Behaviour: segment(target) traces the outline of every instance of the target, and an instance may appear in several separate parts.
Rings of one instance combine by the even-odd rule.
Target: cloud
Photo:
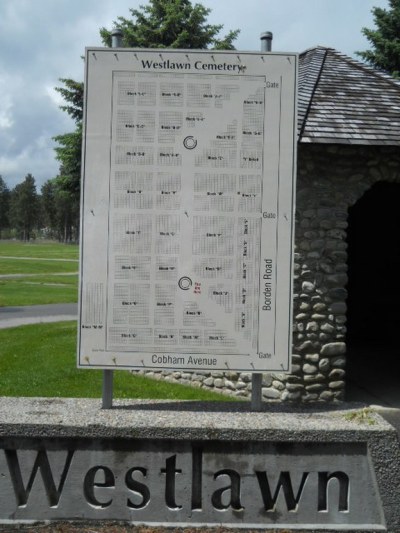
[[[0,130],[5,130],[13,126],[12,109],[12,103],[11,99],[9,95],[5,94],[4,98],[0,99]],[[0,86],[0,93],[4,93]]]
[[[86,44],[101,46],[98,27],[112,23],[108,18],[116,8],[121,7],[121,1],[91,0],[0,0],[0,45],[2,52],[0,59],[0,89],[2,96],[0,103],[0,171],[10,188],[21,181],[27,173],[32,173],[39,184],[56,175],[59,163],[55,160],[53,136],[75,129],[74,124],[58,107],[64,102],[54,88],[60,85],[59,78],[68,77],[79,80],[83,80],[84,68],[82,57]],[[115,11],[115,17],[122,12]]]
[[[104,26],[111,29],[113,23],[119,16],[130,17],[130,8],[137,8],[148,0],[0,0],[0,118],[0,173],[10,187],[23,180],[27,173],[33,174],[39,185],[57,174],[59,163],[55,160],[53,136],[74,130],[74,123],[58,107],[62,102],[53,87],[60,85],[59,78],[84,79],[84,65],[81,57],[86,46],[102,46],[98,29]],[[300,51],[316,44],[332,46],[348,54],[367,48],[360,31],[363,26],[372,27],[371,10],[373,6],[387,7],[387,0],[269,0],[248,0],[240,3],[236,0],[198,0],[212,11],[208,21],[213,24],[224,24],[223,35],[232,29],[242,29],[236,47],[245,50],[260,50],[260,33],[267,30],[274,33],[273,50]]]

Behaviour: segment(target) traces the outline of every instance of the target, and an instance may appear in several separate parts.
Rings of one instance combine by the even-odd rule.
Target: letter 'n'
[[[295,497],[290,474],[290,473],[286,471],[280,473],[276,488],[273,497],[272,495],[266,471],[256,471],[256,473],[266,511],[274,511],[281,487],[283,491],[288,511],[295,511],[300,500],[304,486],[308,476],[308,472],[303,473],[299,488]]]
[[[50,507],[56,507],[59,502],[74,453],[74,451],[68,451],[67,456],[61,476],[58,488],[56,487],[48,458],[47,454],[45,450],[38,450],[36,458],[26,488],[23,481],[18,455],[16,450],[4,450],[18,506],[21,507],[26,505],[35,479],[38,471],[40,471],[46,493]]]
[[[318,511],[328,511],[328,489],[330,480],[335,479],[339,482],[339,492],[338,511],[344,512],[349,510],[349,483],[350,483],[348,475],[340,471],[336,471],[332,473],[324,472],[318,472]]]

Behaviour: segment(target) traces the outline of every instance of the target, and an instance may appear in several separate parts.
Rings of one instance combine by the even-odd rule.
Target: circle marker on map
[[[188,136],[184,139],[183,143],[185,147],[186,148],[190,150],[195,148],[197,145],[197,140],[192,136]]]
[[[183,277],[181,277],[178,282],[178,286],[183,290],[189,290],[192,285],[192,281],[189,277],[185,276]]]

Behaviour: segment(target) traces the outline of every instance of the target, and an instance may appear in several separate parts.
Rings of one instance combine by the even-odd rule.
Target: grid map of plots
[[[265,77],[248,76],[234,84],[229,76],[117,72],[113,72],[113,106],[111,152],[110,235],[108,246],[109,268],[108,278],[107,349],[154,353],[162,346],[179,353],[203,353],[211,347],[213,353],[233,354],[257,351],[258,327],[261,206],[264,130]]]
[[[185,63],[187,72],[171,72],[172,60],[154,63],[134,53],[139,68],[126,67],[125,55],[120,51],[107,56],[106,67],[97,77],[96,82],[104,85],[107,95],[103,98],[104,120],[90,109],[90,74],[87,79],[85,171],[82,237],[80,355],[80,366],[164,367],[253,369],[266,367],[266,360],[273,359],[275,369],[288,370],[288,348],[278,364],[278,346],[283,344],[277,332],[277,321],[283,312],[290,323],[289,293],[283,306],[277,303],[279,279],[279,220],[282,165],[280,151],[282,131],[269,140],[282,112],[282,75],[274,93],[267,69],[246,69],[241,64],[233,75],[227,59],[237,61],[237,55],[223,54],[225,72],[193,71],[187,66],[204,64],[199,61]],[[293,194],[286,195],[288,228],[282,231],[287,245],[291,246]],[[96,71],[102,54],[96,50],[87,54],[87,68]],[[286,277],[290,275],[290,258],[285,260]],[[294,146],[293,121],[289,142]],[[97,161],[92,164],[89,155],[91,149]],[[91,105],[98,114],[100,110],[98,102]],[[155,56],[148,52],[146,58]]]

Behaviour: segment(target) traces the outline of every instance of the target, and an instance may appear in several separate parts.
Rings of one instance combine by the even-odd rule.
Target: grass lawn
[[[17,274],[41,274],[64,273],[74,273],[78,272],[79,266],[77,261],[64,260],[58,261],[54,260],[48,261],[41,259],[8,259],[0,257],[0,275]]]
[[[77,293],[78,275],[71,275],[59,277],[50,276],[38,276],[3,279],[0,278],[0,307],[15,306],[40,305],[58,303],[76,303],[78,297]]]
[[[76,369],[76,333],[77,327],[75,322],[60,322],[48,324],[38,324],[0,330],[0,396],[53,397],[79,397],[100,398],[102,389],[102,370]],[[196,388],[154,380],[119,370],[114,372],[114,398],[142,398],[188,400],[205,400],[212,401],[231,400],[231,398]]]
[[[37,242],[25,243],[18,241],[0,240],[0,256],[26,257],[43,258],[74,259],[78,259],[79,252],[78,245],[70,244],[65,244],[54,242]]]
[[[0,307],[10,306],[39,305],[55,303],[73,303],[78,301],[78,247],[74,245],[65,245],[57,243],[29,244],[11,241],[0,241]]]
[[[5,329],[0,329],[0,396],[57,397],[87,397],[100,398],[102,390],[102,370],[76,369],[76,331],[77,327],[75,322],[58,322],[60,323],[38,324]],[[78,246],[55,243],[23,243],[16,241],[0,241],[0,307],[9,306],[19,306],[77,302],[78,296]],[[114,371],[114,398],[140,398],[219,401],[232,399],[226,396],[196,388],[159,381],[132,374],[128,371]]]

